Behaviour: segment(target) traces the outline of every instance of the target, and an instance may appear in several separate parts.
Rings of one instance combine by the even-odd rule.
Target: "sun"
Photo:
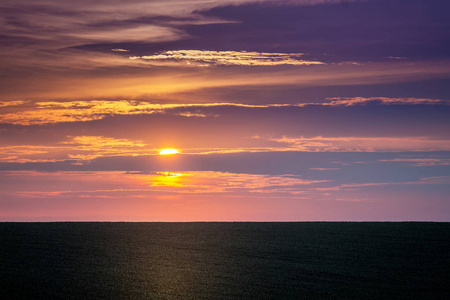
[[[164,149],[160,151],[159,154],[160,155],[166,155],[179,154],[180,152],[176,149]]]

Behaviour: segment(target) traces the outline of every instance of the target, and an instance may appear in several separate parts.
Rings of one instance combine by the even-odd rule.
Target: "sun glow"
[[[164,149],[160,151],[159,154],[160,155],[166,155],[179,154],[179,151],[175,149]]]

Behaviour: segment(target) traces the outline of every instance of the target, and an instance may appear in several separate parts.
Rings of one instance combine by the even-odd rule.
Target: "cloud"
[[[84,161],[84,163],[98,157],[125,156],[132,156],[145,155],[156,152],[157,150],[142,142],[128,139],[121,139],[99,136],[69,136],[66,141],[51,145],[42,145],[40,146],[28,145],[8,146],[0,147],[0,162],[19,163],[24,163],[31,162],[38,163],[42,162],[73,161]]]
[[[304,180],[292,175],[275,176],[267,175],[225,173],[221,172],[191,172],[179,173],[166,172],[153,175],[144,176],[151,186],[173,188],[182,193],[217,193],[240,192],[257,192],[265,191],[276,192],[281,190],[285,192],[288,187],[294,191],[306,185],[327,182],[326,180]]]
[[[153,145],[139,140],[123,139],[101,136],[67,136],[63,141],[47,145],[22,145],[1,147],[0,162],[9,163],[68,162],[73,165],[78,161],[81,165],[89,163],[97,158],[118,157],[157,156],[160,150]],[[306,152],[372,152],[414,150],[429,150],[433,146],[437,148],[444,141],[434,141],[435,145],[426,139],[396,138],[326,138],[322,137],[290,139],[285,137],[280,139],[272,139],[277,142],[277,146],[254,147],[244,147],[240,146],[215,148],[206,146],[194,148],[182,147],[183,155],[196,156],[203,156],[226,155],[245,153]],[[438,165],[438,160],[411,160],[416,163]],[[322,171],[339,170],[339,168],[308,168]],[[410,160],[394,159],[381,161],[410,161]],[[189,161],[190,157],[185,159]]]
[[[400,57],[390,56],[387,58],[391,59],[400,60],[404,60],[408,58],[406,57]]]
[[[203,118],[208,117],[208,115],[201,113],[189,112],[181,112],[183,113],[179,113],[178,115],[186,117],[199,117]],[[213,116],[217,116],[218,115],[211,115]],[[209,117],[210,116],[211,116],[210,114]]]
[[[41,156],[46,155],[53,150],[55,150],[55,147],[49,146],[44,146],[22,145],[15,146],[4,146],[0,147],[0,162],[14,162],[18,163],[33,162],[53,162],[57,160],[55,157],[47,157],[45,158]]]
[[[421,178],[421,179],[417,181],[401,182],[387,182],[367,183],[345,184],[342,185],[336,188],[340,189],[349,189],[361,187],[387,186],[394,185],[431,185],[450,184],[450,176],[434,176],[436,177],[431,177]]]
[[[368,198],[363,193],[375,193],[369,198],[380,202],[384,191],[407,191],[413,186],[423,190],[432,188],[436,185],[448,184],[449,176],[444,168],[435,166],[427,169],[415,168],[381,161],[402,157],[406,153],[315,153],[297,152],[273,153],[255,153],[200,155],[180,155],[176,157],[149,156],[127,157],[100,157],[89,162],[81,161],[79,165],[73,161],[46,163],[0,164],[0,184],[0,193],[6,195],[12,193],[26,197],[40,197],[44,199],[52,193],[54,198],[66,197],[72,201],[79,195],[95,197],[96,195],[112,196],[124,199],[130,195],[146,197],[169,195],[205,195],[209,194],[252,197],[258,195],[280,199],[277,197],[300,197],[316,202],[326,198],[330,200],[341,198]],[[336,168],[336,160],[346,163]],[[445,185],[437,188],[445,191]],[[5,171],[9,169],[22,171]]]
[[[310,61],[299,59],[304,54],[300,53],[273,53],[238,51],[218,51],[196,50],[178,50],[176,51],[165,51],[159,54],[148,56],[133,56],[129,58],[135,60],[137,59],[149,61],[168,61],[183,62],[189,64],[195,63],[195,66],[224,65],[259,66],[293,65],[317,65],[324,64],[323,62],[315,61]]]
[[[448,178],[438,177],[422,178],[423,183],[414,186],[406,184],[393,185],[386,190],[395,190],[397,194],[386,194],[383,186],[350,187],[340,190],[324,189],[333,182],[319,182],[289,175],[259,176],[218,172],[180,172],[176,175],[163,173],[143,174],[132,174],[121,172],[55,172],[16,171],[12,172],[0,172],[0,219],[4,221],[89,221],[219,221],[251,221],[301,221],[346,220],[350,221],[423,220],[435,220],[444,221],[448,219],[448,206],[445,190],[433,192],[440,188],[437,184],[448,184]],[[401,212],[402,215],[391,216],[392,211]],[[422,191],[427,191],[424,199]]]
[[[442,166],[446,166],[450,165],[450,159],[446,158],[398,158],[394,159],[389,159],[381,160],[379,161],[386,162],[393,162],[406,163],[406,165],[421,167]]]
[[[30,62],[24,61],[27,67],[5,71],[9,76],[0,82],[3,96],[2,100],[18,100],[22,99],[45,100],[104,99],[108,100],[125,99],[155,100],[162,99],[172,99],[178,93],[200,91],[207,88],[228,88],[244,87],[267,88],[279,86],[288,87],[310,87],[378,84],[406,82],[414,80],[442,78],[448,76],[449,62],[443,61],[427,61],[411,64],[404,62],[365,63],[361,65],[320,64],[299,66],[285,65],[250,67],[239,65],[230,65],[226,67],[205,68],[188,66],[187,63],[163,61],[156,65],[148,63],[144,60],[131,60],[118,52],[110,52],[109,47],[105,52],[84,51],[77,49],[67,49],[71,54],[59,61],[57,53],[45,53],[52,58],[51,64],[43,70]],[[198,102],[199,95],[193,95],[196,100],[180,98],[180,101]],[[239,97],[241,103],[246,101]],[[279,97],[273,101],[280,101]]]
[[[7,57],[2,64],[2,74],[6,74],[0,83],[3,99],[73,99],[75,93],[79,99],[106,98],[112,99],[129,98],[149,99],[166,94],[212,87],[285,85],[298,86],[317,86],[401,82],[410,80],[448,77],[448,62],[440,56],[425,57],[420,60],[385,60],[390,55],[381,55],[382,62],[374,64],[372,59],[344,58],[332,52],[343,51],[349,55],[364,53],[356,44],[340,38],[340,33],[352,32],[354,27],[346,16],[354,15],[359,21],[369,15],[375,1],[360,1],[337,13],[332,12],[343,7],[335,5],[312,5],[338,3],[339,1],[222,1],[132,1],[128,3],[120,1],[97,2],[89,1],[39,1],[17,0],[0,3],[2,24],[0,55]],[[388,47],[371,47],[379,35],[373,32],[387,32],[374,25],[368,38],[364,29],[358,30],[364,34],[363,44],[376,50]],[[190,68],[186,62],[196,65],[227,65],[231,68]],[[228,33],[225,40],[215,32],[219,27]],[[344,61],[355,61],[361,65],[338,65]],[[400,27],[407,28],[410,20],[401,20]],[[259,65],[265,68],[241,68],[243,65]],[[336,36],[331,45],[326,37],[330,34]],[[224,13],[215,15],[209,10],[214,8]],[[298,14],[309,16],[309,10],[314,14],[307,18],[298,18]],[[431,35],[442,44],[443,39],[438,35]],[[317,23],[322,17],[333,21]],[[254,18],[259,12],[264,13],[263,18]],[[182,53],[190,58],[178,59]],[[391,5],[398,11],[400,4]],[[337,43],[346,47],[332,47]],[[371,27],[373,22],[363,22]],[[142,58],[130,60],[129,56]],[[319,34],[312,34],[319,27]],[[308,54],[300,57],[298,52]],[[337,29],[334,22],[342,26]],[[416,48],[408,45],[407,50]],[[323,45],[317,49],[313,45]],[[129,51],[110,51],[120,49]]]
[[[23,105],[28,103],[31,101],[26,101],[18,100],[16,101],[0,101],[0,107],[15,106],[23,106]]]
[[[431,139],[427,137],[325,137],[319,136],[310,138],[300,137],[287,137],[286,136],[279,138],[273,138],[269,140],[287,144],[299,151],[324,152],[337,152],[341,151],[346,152],[361,152],[410,151],[450,151],[450,140]]]
[[[276,176],[270,175],[240,174],[208,171],[204,172],[158,172],[150,174],[114,172],[62,172],[46,173],[31,171],[15,171],[13,172],[0,172],[0,179],[6,176],[9,180],[20,178],[32,179],[36,185],[28,186],[28,190],[17,191],[14,187],[4,188],[2,192],[26,197],[57,197],[75,195],[103,195],[122,193],[159,194],[163,193],[196,194],[215,194],[220,193],[231,194],[277,192],[295,195],[304,188],[308,186],[327,182],[327,180],[307,180],[291,175],[284,175]],[[55,183],[59,181],[70,181],[65,185],[58,188],[44,184],[45,181]],[[86,189],[90,180],[95,189]],[[39,182],[43,186],[38,186]]]
[[[426,177],[420,178],[416,180],[410,181],[394,181],[372,182],[352,183],[348,183],[336,185],[331,184],[327,186],[315,187],[311,187],[312,190],[315,190],[320,192],[333,194],[337,195],[341,192],[352,192],[359,191],[363,189],[372,188],[376,188],[378,192],[384,187],[396,187],[400,189],[404,189],[405,187],[414,185],[415,186],[438,185],[446,185],[450,184],[450,176],[434,176],[432,177]],[[348,196],[346,194],[345,200]]]
[[[177,40],[184,38],[185,36],[183,32],[174,28],[151,25],[141,25],[130,28],[123,28],[107,30],[104,29],[95,31],[91,29],[84,31],[70,33],[66,33],[65,36],[76,39],[79,44],[96,42],[94,43],[115,43],[138,42],[165,42]]]
[[[202,113],[198,111],[189,111],[189,109],[197,110],[203,108],[231,106],[236,107],[258,108],[271,107],[290,106],[277,104],[270,105],[257,105],[233,103],[173,104],[156,104],[151,102],[145,101],[124,100],[118,101],[94,100],[90,101],[47,102],[37,102],[31,105],[23,101],[14,101],[9,106],[18,106],[25,104],[19,112],[4,114],[0,114],[0,123],[18,124],[23,125],[46,124],[70,122],[100,120],[108,116],[117,115],[135,115],[144,114],[165,113],[175,109],[187,109],[187,111],[177,111],[174,113],[186,117],[205,117],[211,115]],[[29,109],[24,111],[22,109]]]
[[[432,101],[403,101],[395,107],[391,107],[391,101],[377,102],[372,105],[337,105],[328,105],[324,103],[294,104],[251,104],[235,103],[159,104],[148,101],[126,100],[117,101],[93,100],[92,101],[44,102],[31,102],[1,107],[0,112],[0,146],[2,150],[1,160],[11,162],[70,160],[89,160],[101,156],[148,155],[156,154],[158,149],[169,148],[181,149],[183,153],[207,156],[217,154],[283,152],[351,152],[448,151],[450,147],[449,133],[446,126],[448,122],[448,105],[436,104]],[[310,167],[327,167],[318,165]]]
[[[90,160],[98,157],[119,156],[130,156],[145,155],[154,150],[144,143],[127,139],[118,139],[99,136],[78,136],[74,137],[68,137],[72,140],[60,143],[67,146],[67,155],[70,160]]]
[[[376,97],[367,98],[361,97],[355,97],[353,98],[329,98],[328,102],[291,104],[256,104],[234,103],[197,103],[185,104],[181,103],[161,104],[148,101],[128,100],[121,100],[113,101],[103,100],[52,102],[46,101],[30,103],[32,101],[4,101],[0,102],[0,107],[9,107],[9,113],[0,113],[0,123],[23,125],[32,125],[51,124],[65,122],[74,122],[100,120],[109,116],[120,115],[163,114],[169,113],[186,117],[198,117],[202,118],[219,116],[219,112],[214,110],[226,107],[247,108],[262,109],[260,108],[294,107],[301,110],[303,107],[326,106],[363,106],[371,104],[384,105],[449,105],[449,101],[434,99],[408,98],[398,98]]]
[[[187,1],[168,0],[162,1],[110,1],[106,2],[80,1],[75,2],[50,0],[42,1],[16,0],[18,1],[1,1],[0,6],[1,27],[2,35],[8,41],[0,44],[0,54],[9,56],[5,64],[12,66],[38,66],[48,68],[53,66],[64,65],[77,69],[77,61],[81,60],[81,56],[74,59],[74,52],[68,49],[89,44],[116,43],[136,42],[140,43],[149,42],[157,43],[181,40],[189,37],[182,26],[191,25],[202,25],[232,22],[212,16],[203,15],[197,12],[218,6],[260,2],[270,3],[272,1],[248,0],[200,1],[193,0]],[[309,5],[325,3],[330,1],[319,0],[289,1],[289,5]],[[93,56],[89,51],[84,51],[85,56]]]
[[[415,98],[399,98],[377,97],[360,97],[346,98],[336,97],[334,98],[327,98],[330,102],[321,104],[323,105],[342,106],[365,105],[375,103],[386,105],[433,105],[440,104],[449,105],[450,103],[449,101],[441,100],[437,99]]]

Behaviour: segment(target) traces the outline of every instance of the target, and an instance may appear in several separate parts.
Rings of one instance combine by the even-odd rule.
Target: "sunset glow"
[[[282,1],[261,0],[181,1],[170,0],[48,1],[17,0],[0,2],[0,54],[4,59],[0,67],[0,221],[58,220],[125,221],[300,221],[305,220],[374,221],[450,221],[450,55],[448,37],[450,1],[418,0],[304,0]]]

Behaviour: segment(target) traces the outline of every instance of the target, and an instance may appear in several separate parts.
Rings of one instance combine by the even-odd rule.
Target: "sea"
[[[0,299],[450,299],[450,223],[404,222],[395,223],[385,222],[269,222],[265,223],[243,222],[155,223],[103,222],[56,222],[52,223],[0,223]]]

